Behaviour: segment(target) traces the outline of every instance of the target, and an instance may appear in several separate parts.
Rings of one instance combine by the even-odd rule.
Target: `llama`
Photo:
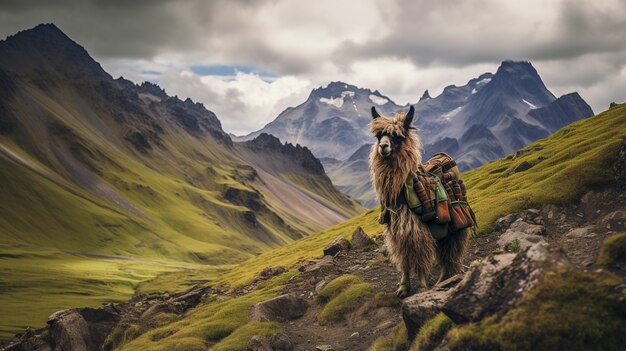
[[[414,109],[412,105],[407,113],[396,113],[393,119],[380,116],[373,106],[372,115],[371,132],[377,137],[377,142],[373,145],[370,156],[371,175],[381,206],[380,222],[385,224],[384,238],[388,248],[391,260],[401,274],[401,278],[396,293],[399,297],[407,297],[411,292],[410,277],[411,271],[416,273],[418,290],[427,289],[427,279],[436,260],[441,268],[440,282],[460,272],[462,268],[462,258],[467,248],[468,234],[467,229],[447,235],[444,239],[437,241],[431,234],[428,228],[417,214],[413,213],[407,204],[397,201],[408,177],[419,169],[422,159],[420,152],[421,144],[415,129],[411,125],[414,115]]]

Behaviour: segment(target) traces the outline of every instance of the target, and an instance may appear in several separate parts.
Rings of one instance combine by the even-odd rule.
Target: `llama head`
[[[411,152],[418,152],[419,144],[416,134],[411,132],[417,129],[411,126],[414,115],[414,108],[412,105],[407,113],[396,113],[395,118],[389,118],[381,116],[373,106],[371,110],[373,119],[371,125],[371,131],[375,136],[377,140],[374,146],[375,150],[379,157],[391,161],[398,158],[402,153]]]

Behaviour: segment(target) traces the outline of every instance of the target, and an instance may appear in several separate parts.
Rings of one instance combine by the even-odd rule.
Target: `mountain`
[[[13,267],[0,280],[0,296],[1,334],[58,309],[79,303],[89,305],[128,298],[137,282],[152,278],[156,272],[188,265],[233,263],[340,222],[359,213],[363,208],[334,187],[319,162],[306,147],[283,144],[266,134],[246,143],[234,143],[223,130],[218,117],[201,104],[169,96],[153,83],[135,84],[122,78],[114,80],[85,50],[51,23],[18,33],[0,42],[0,231],[0,258],[4,267]],[[55,294],[56,298],[44,301],[32,297],[45,291]],[[93,291],[94,280],[104,281],[101,291]]]
[[[503,61],[495,73],[485,73],[461,86],[450,85],[443,89],[441,94],[432,98],[427,89],[415,105],[416,117],[414,123],[418,128],[424,147],[423,155],[426,159],[436,152],[447,152],[455,158],[461,170],[466,171],[516,151],[536,140],[546,137],[558,129],[572,122],[593,115],[593,111],[578,93],[570,93],[557,98],[549,91],[530,62]],[[286,141],[297,141],[311,149],[314,154],[322,159],[330,177],[338,187],[366,206],[375,205],[376,199],[370,185],[362,186],[361,182],[367,181],[366,170],[359,172],[359,164],[368,160],[364,152],[357,165],[351,155],[365,144],[371,144],[373,139],[367,126],[370,120],[368,109],[374,104],[383,116],[407,109],[387,99],[387,103],[379,106],[373,101],[384,96],[376,91],[370,100],[371,91],[340,82],[332,82],[328,87],[316,89],[301,106],[287,109],[260,131],[253,133],[243,138],[253,137],[261,132],[273,134]],[[350,103],[353,99],[357,100],[356,109]]]
[[[391,114],[402,108],[390,99],[379,92],[361,88],[341,82],[332,82],[325,87],[321,87],[313,90],[305,102],[296,107],[291,107],[282,112],[277,118],[258,131],[239,138],[236,140],[249,140],[263,133],[271,134],[284,141],[304,145],[311,149],[314,155],[321,158],[327,157],[344,160],[357,150],[364,143],[371,140],[368,127],[371,120],[370,106],[375,105],[381,113]]]

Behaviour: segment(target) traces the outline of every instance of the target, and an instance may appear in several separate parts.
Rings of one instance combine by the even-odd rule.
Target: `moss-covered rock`
[[[369,351],[385,351],[406,350],[408,347],[408,343],[407,330],[404,323],[402,321],[393,331],[391,334],[381,337],[375,341],[369,349]]]
[[[607,266],[626,265],[626,233],[618,233],[606,238],[604,242],[599,256],[597,262],[598,264]]]
[[[410,350],[412,351],[429,350],[433,349],[441,342],[443,338],[453,325],[453,323],[444,313],[439,313],[422,327],[413,344]]]
[[[546,274],[540,284],[526,295],[514,308],[501,318],[490,317],[482,321],[451,329],[447,336],[449,349],[455,350],[620,350],[626,343],[625,325],[626,303],[619,288],[621,280],[611,273],[601,272],[587,273],[568,268],[563,268],[556,271]]]
[[[318,319],[321,324],[329,324],[343,319],[349,313],[356,310],[359,305],[373,298],[374,294],[371,285],[365,282],[359,277],[352,275],[344,275],[330,282],[318,295],[318,302],[326,302],[326,304],[319,314]]]

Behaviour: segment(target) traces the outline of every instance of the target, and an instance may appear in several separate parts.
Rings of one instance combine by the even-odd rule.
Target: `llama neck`
[[[397,199],[403,187],[406,180],[411,173],[416,171],[420,163],[420,158],[418,152],[411,152],[400,155],[391,161],[381,158],[375,150],[372,154],[371,163],[372,176],[375,188],[382,206],[387,207],[395,207]]]

